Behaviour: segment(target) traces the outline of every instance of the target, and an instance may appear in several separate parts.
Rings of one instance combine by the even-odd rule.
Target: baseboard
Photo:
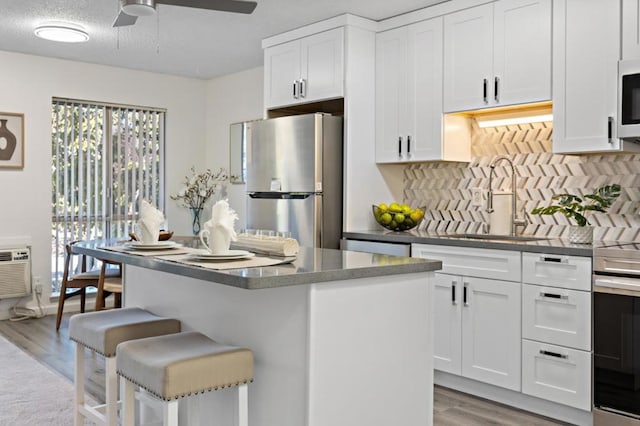
[[[567,406],[491,385],[451,374],[442,372],[436,370],[434,373],[434,383],[439,385],[483,398],[554,419],[568,423],[583,426],[593,426],[592,413]]]

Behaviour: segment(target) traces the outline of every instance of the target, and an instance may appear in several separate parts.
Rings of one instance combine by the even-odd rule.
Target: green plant
[[[621,188],[619,184],[601,186],[592,193],[584,195],[583,198],[570,194],[556,194],[551,198],[557,203],[544,207],[538,207],[532,210],[530,214],[543,215],[551,215],[557,213],[561,213],[570,219],[574,220],[578,226],[586,226],[590,224],[586,216],[590,211],[605,212],[610,207],[620,194]]]

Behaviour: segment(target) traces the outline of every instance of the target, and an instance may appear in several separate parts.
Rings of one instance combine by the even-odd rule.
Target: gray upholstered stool
[[[164,412],[164,424],[170,426],[178,426],[178,399],[186,396],[238,385],[238,412],[239,426],[248,426],[248,400],[247,383],[253,380],[253,353],[248,349],[219,344],[199,332],[186,332],[177,334],[148,338],[125,342],[118,346],[116,360],[117,371],[125,380],[123,403],[123,426],[134,426],[134,386],[138,385],[152,395],[165,401]]]
[[[83,418],[87,418],[100,425],[113,426],[117,425],[117,411],[118,407],[117,392],[118,378],[115,367],[115,357],[117,345],[125,341],[180,332],[181,324],[179,320],[160,317],[138,308],[127,308],[123,309],[85,313],[72,316],[69,323],[69,336],[76,344],[75,369],[75,398],[74,425],[83,425]],[[84,353],[83,346],[105,357],[105,404],[92,407],[85,403],[84,390]]]

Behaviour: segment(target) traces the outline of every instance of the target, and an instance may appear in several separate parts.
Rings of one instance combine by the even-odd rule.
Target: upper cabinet
[[[640,59],[640,22],[639,18],[640,14],[640,0],[622,0],[622,60]]]
[[[502,0],[449,14],[444,16],[444,112],[453,112],[551,100],[551,0]]]
[[[554,126],[553,137],[553,149],[555,153],[614,152],[626,149],[627,145],[616,137],[617,97],[617,70],[620,53],[621,14],[619,1],[603,2],[599,0],[554,0],[553,75],[554,80],[553,99]]]
[[[378,33],[376,39],[376,163],[429,161],[434,160],[469,161],[469,153],[468,136],[462,136],[457,144],[445,144],[443,125],[442,103],[443,49],[443,22],[441,17]]]
[[[344,62],[344,28],[337,28],[299,39],[269,47],[264,50],[264,89],[265,105],[266,109],[330,99],[343,97]]]

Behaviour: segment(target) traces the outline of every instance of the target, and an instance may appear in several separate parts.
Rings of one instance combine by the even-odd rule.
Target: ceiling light
[[[34,32],[37,37],[52,41],[72,43],[85,42],[89,40],[89,35],[80,27],[74,24],[62,23],[48,23],[36,27]]]
[[[544,122],[553,120],[553,114],[544,114],[542,115],[534,115],[518,117],[499,119],[484,120],[479,117],[476,118],[479,127],[481,128],[503,126],[522,124]]]
[[[155,11],[155,2],[152,0],[121,0],[121,5],[123,12],[129,15],[134,16],[147,16],[152,15]]]

